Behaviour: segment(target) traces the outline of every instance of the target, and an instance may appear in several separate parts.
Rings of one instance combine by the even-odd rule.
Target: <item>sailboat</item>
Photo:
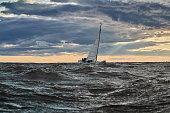
[[[101,22],[100,27],[98,37],[97,37],[95,42],[93,46],[89,52],[88,57],[86,58],[82,58],[82,60],[79,60],[78,63],[93,64],[105,64],[106,63],[105,59],[104,61],[97,61],[98,52],[100,39],[101,35],[101,30],[102,24]]]

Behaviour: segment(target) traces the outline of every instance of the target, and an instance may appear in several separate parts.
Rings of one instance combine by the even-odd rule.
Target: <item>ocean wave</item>
[[[43,80],[41,81],[53,82],[58,81],[63,79],[63,78],[59,73],[55,72],[56,73],[42,71],[41,69],[35,69],[37,70],[33,70],[29,72],[22,76],[22,78],[24,78],[34,80],[41,80],[39,81]]]
[[[170,63],[109,63],[105,65],[82,65],[74,63],[70,64],[17,64],[13,63],[11,64],[0,64],[0,112],[35,112],[42,113],[47,112],[51,113],[59,112],[63,113],[68,112],[84,112],[91,113],[89,112],[106,113],[164,113],[170,113],[170,89],[169,74],[170,72],[169,67]]]

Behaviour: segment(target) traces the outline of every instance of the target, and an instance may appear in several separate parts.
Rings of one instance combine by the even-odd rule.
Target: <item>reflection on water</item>
[[[170,63],[109,63],[105,65],[91,65],[69,64],[20,64],[0,63],[0,112],[37,112],[41,113],[48,112],[97,112],[101,113],[105,112],[116,113],[161,113],[170,113]]]

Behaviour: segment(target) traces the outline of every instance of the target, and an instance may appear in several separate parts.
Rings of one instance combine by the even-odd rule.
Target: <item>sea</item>
[[[0,113],[170,113],[170,62],[125,62],[122,63],[118,62],[108,63],[104,65],[95,65],[93,64],[87,65],[75,63],[30,63],[0,63]]]

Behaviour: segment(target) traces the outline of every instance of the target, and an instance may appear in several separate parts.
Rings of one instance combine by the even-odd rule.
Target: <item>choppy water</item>
[[[35,113],[56,113],[75,112],[86,113],[90,112],[97,113],[170,113],[170,63],[109,63],[105,65],[91,65],[69,64],[20,64],[0,63],[0,112]]]

